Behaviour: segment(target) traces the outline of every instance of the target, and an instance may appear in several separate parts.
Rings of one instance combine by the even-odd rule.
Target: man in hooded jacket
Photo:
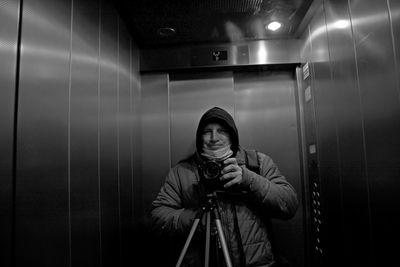
[[[221,108],[215,107],[202,114],[196,133],[196,152],[187,159],[180,162],[170,170],[156,198],[153,202],[151,214],[153,225],[158,232],[177,238],[187,236],[193,225],[197,213],[206,201],[206,195],[211,191],[215,192],[220,219],[232,264],[236,267],[253,266],[276,266],[277,260],[271,239],[269,228],[271,218],[288,219],[293,218],[298,206],[297,196],[294,189],[280,172],[270,157],[257,151],[258,170],[250,170],[246,164],[246,150],[239,145],[238,131],[231,115]],[[198,237],[193,238],[183,260],[182,266],[204,266],[204,240],[198,233]],[[217,179],[221,186],[209,185],[202,169],[204,162],[211,161],[223,162],[221,174]],[[198,232],[204,231],[204,226]],[[215,263],[211,262],[210,267]]]

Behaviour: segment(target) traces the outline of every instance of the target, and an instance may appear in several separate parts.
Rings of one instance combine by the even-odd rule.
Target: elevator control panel
[[[311,222],[309,223],[310,231],[309,241],[310,245],[311,266],[316,267],[323,266],[322,261],[324,254],[323,229],[323,207],[321,195],[321,188],[318,161],[318,141],[316,137],[316,116],[315,111],[313,85],[312,81],[313,75],[312,68],[312,64],[308,63],[302,64],[302,72],[301,87],[300,89],[304,115],[304,133],[307,152],[305,156],[307,161],[307,165],[306,169],[307,173],[307,182],[309,197],[308,201],[309,205],[308,206]]]

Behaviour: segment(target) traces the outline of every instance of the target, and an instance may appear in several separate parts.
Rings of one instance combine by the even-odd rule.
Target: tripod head
[[[217,200],[217,195],[215,191],[213,191],[208,193],[207,192],[205,200],[201,206],[200,211],[201,215],[202,214],[205,212],[216,210],[217,210],[218,205]]]

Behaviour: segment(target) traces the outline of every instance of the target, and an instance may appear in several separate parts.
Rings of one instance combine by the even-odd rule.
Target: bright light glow
[[[281,23],[277,22],[278,21],[274,21],[270,23],[269,23],[267,27],[268,29],[274,31],[278,30],[281,26]]]
[[[347,28],[349,25],[349,21],[347,20],[339,20],[337,21],[332,25],[336,28],[341,29]]]
[[[258,63],[262,63],[260,64],[266,63],[267,59],[267,49],[266,51],[265,46],[261,45],[260,46],[258,49],[257,55]]]

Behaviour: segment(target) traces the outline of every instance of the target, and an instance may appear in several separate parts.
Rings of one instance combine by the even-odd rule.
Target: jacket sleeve
[[[191,225],[192,225],[196,215],[196,211],[192,209],[185,209],[182,204],[182,199],[178,174],[176,167],[170,170],[156,198],[152,203],[151,217],[152,221],[152,226],[155,231],[161,234],[169,234],[173,235],[178,234],[186,234],[190,229]]]
[[[276,165],[270,157],[262,153],[258,152],[260,163],[260,175],[248,169],[244,166],[242,167],[243,171],[243,180],[242,184],[246,187],[253,199],[264,207],[267,208],[272,217],[282,219],[291,219],[295,214],[298,207],[298,201],[296,192],[292,186],[280,172]]]

